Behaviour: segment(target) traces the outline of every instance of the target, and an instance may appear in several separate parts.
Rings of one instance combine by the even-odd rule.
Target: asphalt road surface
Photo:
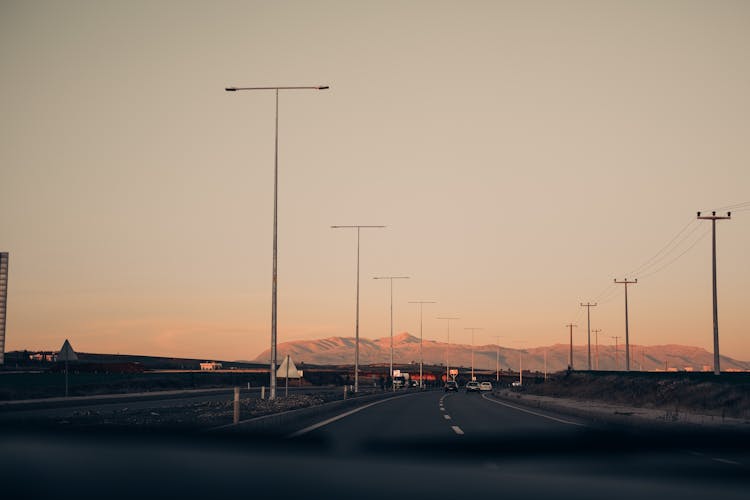
[[[284,438],[233,433],[153,434],[41,433],[0,430],[0,472],[4,492],[10,498],[102,498],[156,497],[185,498],[217,497],[363,499],[449,497],[576,499],[697,498],[745,499],[750,488],[750,452],[745,435],[724,435],[638,431],[604,428],[599,424],[528,408],[484,394],[405,391],[389,399],[377,400],[309,422]]]
[[[345,416],[335,416],[294,432],[293,437],[308,436],[331,443],[339,451],[356,451],[372,443],[461,439],[474,439],[490,436],[494,438],[522,434],[542,433],[567,434],[576,432],[586,426],[580,420],[522,408],[494,398],[488,394],[456,392],[445,393],[433,391],[421,393],[409,393],[387,400],[380,401]]]

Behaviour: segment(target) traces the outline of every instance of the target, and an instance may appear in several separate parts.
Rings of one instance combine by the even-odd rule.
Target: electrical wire
[[[646,272],[651,268],[657,265],[680,247],[693,233],[699,229],[701,225],[697,219],[693,218],[687,224],[682,227],[674,237],[655,254],[639,266],[629,272],[624,274],[624,276],[632,276]],[[691,230],[684,234],[691,226]]]
[[[717,208],[716,211],[730,210],[736,208],[746,207],[750,207],[750,201],[746,201],[739,203],[735,204]]]
[[[710,233],[710,229],[706,228],[706,230],[687,248],[681,253],[667,263],[655,270],[642,276],[641,275],[641,279],[645,279],[658,273],[665,269],[678,260],[692,249]]]

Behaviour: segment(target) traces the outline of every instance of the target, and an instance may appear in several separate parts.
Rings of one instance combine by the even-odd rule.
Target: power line
[[[746,202],[742,202],[735,204],[721,207],[714,209],[717,211],[731,210],[736,208],[745,207],[750,207],[750,201],[744,201]],[[732,211],[736,211],[738,210],[734,210]]]
[[[652,276],[656,274],[665,269],[678,260],[692,249],[709,234],[710,230],[705,230],[693,243],[682,252],[674,258],[662,266],[655,270],[646,274],[641,276],[641,279],[647,278]]]
[[[697,224],[695,219],[691,219],[688,223],[683,226],[674,237],[671,238],[667,244],[662,247],[659,251],[646,261],[642,264],[629,272],[625,273],[625,275],[634,275],[638,274],[643,271],[654,263],[660,255],[670,248],[675,241],[692,225],[700,226]]]

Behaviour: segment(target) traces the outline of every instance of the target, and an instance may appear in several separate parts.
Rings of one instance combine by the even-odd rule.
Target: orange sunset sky
[[[600,301],[592,311],[592,327],[603,329],[603,343],[624,332],[623,290],[612,279],[639,278],[630,291],[631,344],[679,343],[712,348],[710,223],[695,221],[695,211],[734,206],[732,221],[718,223],[719,308],[722,354],[750,360],[750,202],[750,153],[750,3],[739,1],[275,1],[1,1],[0,8],[0,251],[11,252],[6,349],[57,349],[67,337],[77,350],[224,359],[251,359],[269,346],[270,315],[274,102],[271,92],[226,93],[224,86],[330,85],[330,90],[281,93],[279,116],[279,341],[354,335],[355,232],[329,229],[333,224],[380,224],[388,228],[361,232],[361,336],[373,338],[388,335],[388,283],[370,279],[380,275],[407,275],[412,278],[394,283],[395,330],[418,333],[416,299],[439,302],[425,308],[425,337],[444,341],[445,327],[436,316],[459,315],[451,341],[470,342],[466,327],[482,327],[476,342],[531,346],[567,342],[566,322],[578,322],[575,343],[585,342],[585,311],[578,302]],[[684,229],[652,266],[638,269]]]

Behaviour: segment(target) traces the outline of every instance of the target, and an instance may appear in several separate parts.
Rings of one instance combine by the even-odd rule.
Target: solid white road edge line
[[[413,393],[396,396],[376,401],[353,409],[302,429],[295,432],[286,437],[290,438],[294,438],[305,434],[339,420],[358,412],[370,407],[386,402],[405,397],[412,396],[418,394],[423,394],[420,392],[418,393]]]
[[[482,398],[490,402],[505,406],[519,411],[534,415],[565,424],[586,427],[586,425],[579,423],[558,418],[536,412],[522,408],[487,397],[487,395],[482,395]]]

